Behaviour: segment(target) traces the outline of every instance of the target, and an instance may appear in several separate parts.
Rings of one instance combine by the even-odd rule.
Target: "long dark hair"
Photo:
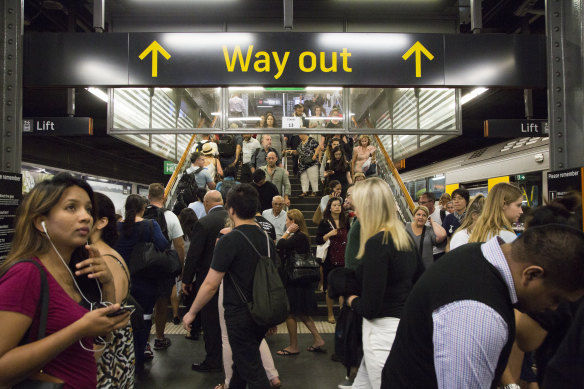
[[[334,188],[339,185],[341,185],[340,181],[336,180],[332,180],[328,183],[327,188],[327,192],[326,190],[327,195],[331,195],[334,191]]]
[[[136,215],[144,210],[146,205],[144,198],[137,194],[132,194],[127,197],[125,205],[125,218],[123,224],[123,232],[124,236],[129,237],[132,233],[135,222]]]
[[[57,205],[65,191],[69,188],[75,186],[79,187],[87,193],[92,205],[92,209],[91,213],[94,221],[96,217],[95,212],[95,203],[93,190],[85,181],[75,178],[68,173],[59,173],[51,179],[43,181],[37,184],[24,198],[16,213],[14,237],[12,241],[12,246],[5,262],[0,268],[0,275],[14,262],[21,259],[30,258],[46,252],[50,249],[50,244],[43,233],[36,228],[35,223],[39,217],[48,215],[51,210]],[[72,256],[79,255],[85,252],[83,245],[76,250]]]
[[[108,223],[101,231],[101,238],[105,243],[111,247],[113,247],[118,239],[118,232],[116,222],[115,206],[109,197],[99,192],[95,192],[94,194],[97,207],[97,216],[99,219],[104,218],[108,218]]]
[[[348,165],[343,150],[339,147],[341,146],[338,146],[333,149],[331,154],[330,157],[330,168],[336,172],[346,172],[348,169]],[[338,161],[334,156],[337,151],[341,151],[341,157]]]
[[[182,210],[179,214],[178,218],[183,232],[183,236],[184,240],[190,241],[191,235],[195,224],[198,220],[197,216],[193,209],[187,207]]]
[[[325,210],[323,214],[323,220],[324,220],[333,224],[333,226],[335,225],[332,217],[331,210],[331,206],[334,201],[339,201],[339,202],[341,206],[341,212],[339,216],[339,224],[340,228],[345,228],[347,223],[347,218],[345,212],[343,212],[342,207],[342,202],[340,198],[338,197],[331,197],[328,201]]]

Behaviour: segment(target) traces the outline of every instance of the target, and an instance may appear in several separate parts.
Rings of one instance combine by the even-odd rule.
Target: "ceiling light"
[[[100,89],[95,87],[87,87],[89,88],[84,88],[88,91],[93,94],[100,99],[107,103],[109,103],[109,96],[104,92]]]
[[[488,88],[479,87],[464,95],[461,99],[461,105],[465,104],[470,101],[474,99],[488,90]]]
[[[262,87],[256,86],[253,86],[249,87],[229,87],[229,90],[232,91],[264,91],[264,88]]]
[[[312,87],[308,86],[304,89],[307,91],[342,91],[343,88],[341,87]]]

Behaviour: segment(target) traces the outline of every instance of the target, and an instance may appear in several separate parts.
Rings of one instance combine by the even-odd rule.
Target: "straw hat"
[[[205,143],[202,148],[202,151],[203,155],[208,156],[212,156],[213,154],[213,150],[211,144],[207,143]]]

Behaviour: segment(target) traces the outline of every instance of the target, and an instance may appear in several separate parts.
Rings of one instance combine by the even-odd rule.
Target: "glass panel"
[[[434,193],[436,199],[439,199],[441,195],[445,192],[445,176],[441,176],[437,177],[433,177],[429,178],[429,182],[428,189],[429,191]]]
[[[416,154],[417,150],[417,135],[393,135],[393,157],[394,161],[400,160],[412,155]]]
[[[417,201],[421,194],[427,191],[426,179],[419,179],[421,180],[416,180],[415,183],[414,194],[410,194],[414,200],[415,201]]]
[[[290,88],[280,87],[267,88],[259,87],[229,87],[228,120],[230,128],[273,128],[284,129],[307,128],[343,128],[342,88],[310,87],[294,87]]]
[[[452,88],[350,88],[351,110],[355,120],[351,125],[352,128],[365,128],[402,131],[406,130],[423,131],[457,131],[456,100],[456,89]]]
[[[176,134],[152,134],[152,149],[154,153],[165,158],[169,160],[176,160],[175,155],[175,142]]]
[[[187,129],[217,127],[221,127],[221,88],[113,88],[113,130],[134,129]]]

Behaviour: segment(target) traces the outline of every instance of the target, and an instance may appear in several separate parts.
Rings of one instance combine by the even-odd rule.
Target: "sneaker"
[[[155,339],[153,349],[156,350],[163,350],[168,348],[169,346],[170,348],[171,343],[170,339],[165,337],[164,339]]]
[[[173,318],[172,323],[175,325],[179,325],[181,321],[179,317],[177,316]]]
[[[353,381],[348,378],[350,377],[345,377],[345,378],[338,386],[339,389],[348,389],[352,388]]]
[[[146,361],[152,360],[154,356],[153,353],[153,352],[149,343],[147,343],[147,344],[144,351],[144,357]]]

